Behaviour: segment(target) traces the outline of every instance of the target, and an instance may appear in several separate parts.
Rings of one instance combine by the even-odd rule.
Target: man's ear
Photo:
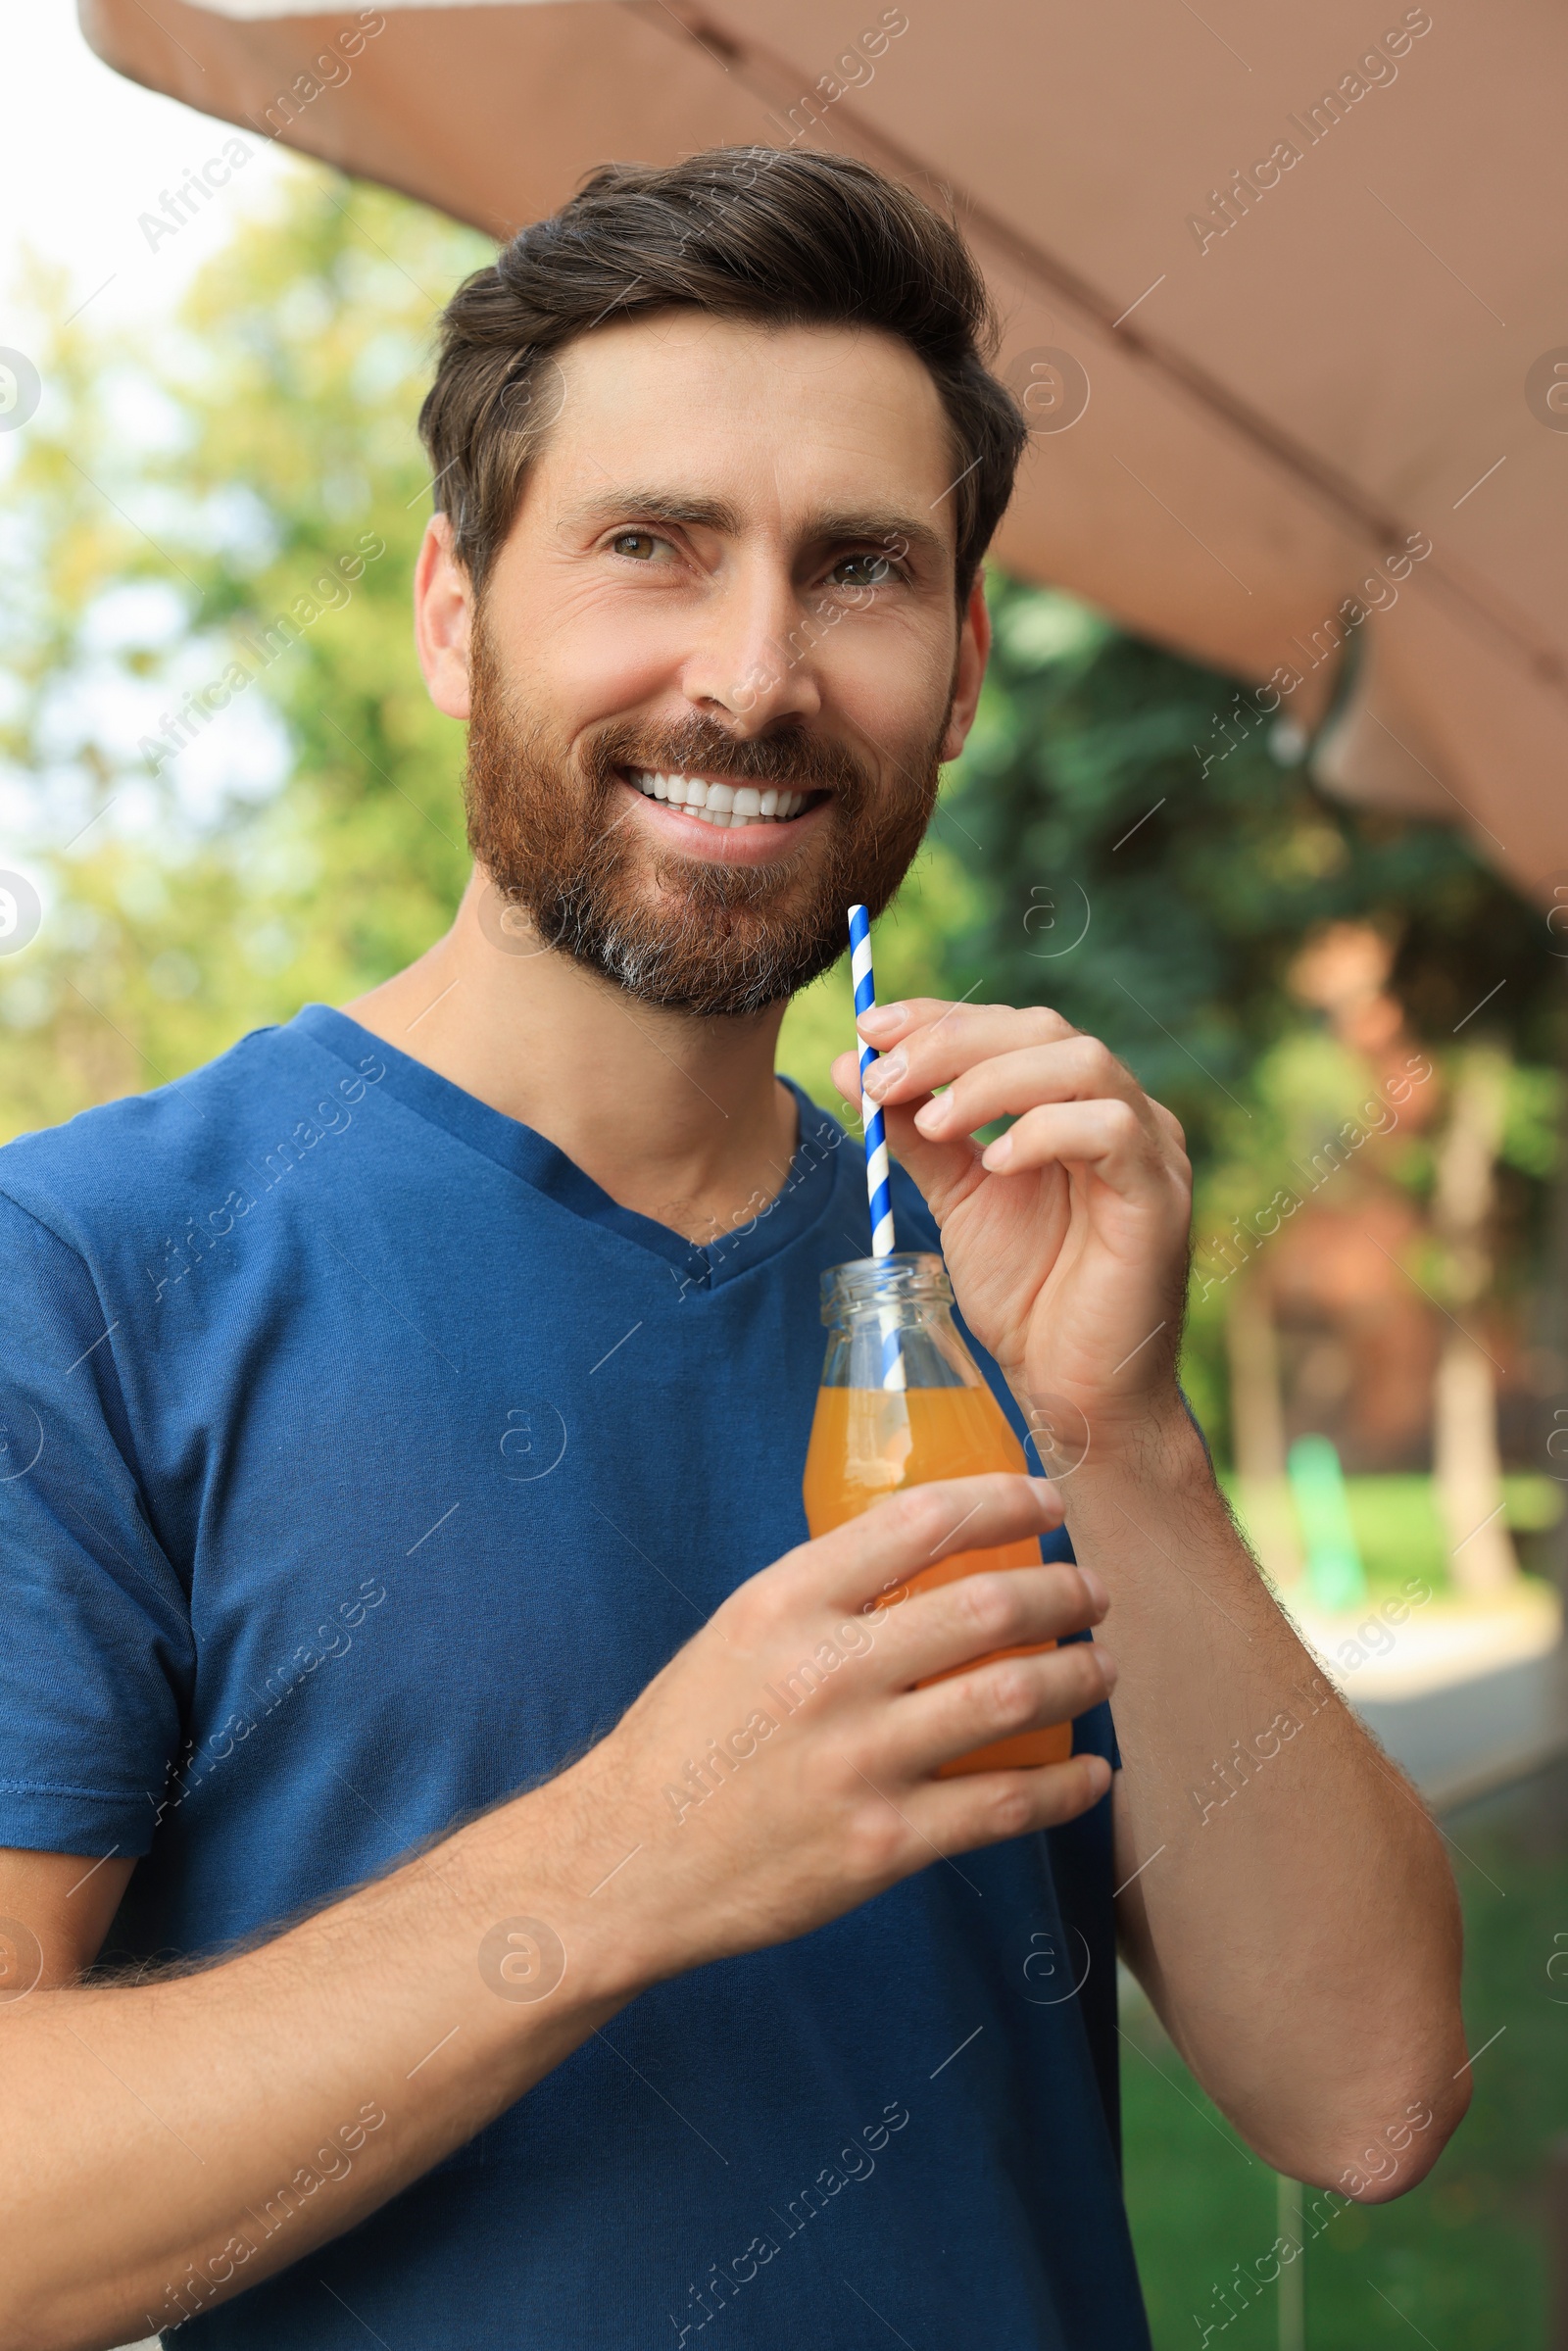
[[[992,642],[992,632],[982,576],[977,575],[969,597],[959,636],[955,668],[954,696],[939,759],[944,764],[959,757],[974,719]]]
[[[454,534],[449,515],[437,512],[427,525],[414,574],[415,636],[418,660],[432,702],[445,715],[465,721],[469,715],[469,651],[473,612],[473,590],[469,575],[454,552]]]

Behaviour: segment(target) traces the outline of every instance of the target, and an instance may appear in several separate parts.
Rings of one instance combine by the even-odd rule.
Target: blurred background
[[[1185,1382],[1237,1508],[1305,1638],[1439,1813],[1466,1903],[1473,2113],[1426,2184],[1386,2208],[1332,2208],[1280,2284],[1259,2258],[1298,2208],[1205,2100],[1129,1984],[1122,2021],[1128,2194],[1158,2351],[1225,2334],[1227,2345],[1507,2351],[1567,2340],[1551,2314],[1568,2011],[1568,1736],[1559,1637],[1568,1463],[1568,1178],[1563,1144],[1568,906],[1522,896],[1449,824],[1347,806],[1313,781],[1307,737],[1275,699],[1144,641],[1087,603],[991,571],[998,651],[969,751],[948,775],[932,835],[876,943],[881,989],[1051,1004],[1107,1041],[1186,1124],[1199,1183]],[[434,212],[252,138],[219,200],[182,220],[166,197],[235,132],[112,75],[54,0],[11,35],[0,423],[0,1138],[178,1077],[252,1028],[359,993],[421,952],[449,919],[465,880],[461,729],[432,712],[410,650],[409,575],[430,502],[413,420],[427,379],[434,314],[491,244]],[[828,1065],[852,1031],[845,966],[791,1007],[782,1063],[833,1109]]]

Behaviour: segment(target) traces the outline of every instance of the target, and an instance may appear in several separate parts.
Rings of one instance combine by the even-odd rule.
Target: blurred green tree
[[[1393,983],[1420,1036],[1441,1041],[1493,990],[1487,1017],[1523,1060],[1557,1065],[1562,1038],[1562,971],[1544,922],[1451,827],[1351,808],[1319,791],[1300,762],[1300,744],[1266,719],[1255,697],[1229,679],[1133,637],[1068,598],[998,582],[992,599],[997,645],[978,722],[947,804],[948,821],[984,892],[981,930],[954,943],[955,957],[986,972],[988,991],[1014,1002],[1047,1002],[1113,1047],[1185,1123],[1200,1165],[1219,1157],[1227,1118],[1251,1109],[1250,1077],[1261,1053],[1303,1019],[1286,978],[1304,938],[1332,921],[1366,920],[1388,927],[1398,941]]]
[[[248,220],[196,283],[173,330],[145,350],[62,321],[63,286],[35,277],[26,291],[40,322],[46,398],[15,455],[0,612],[7,646],[0,694],[0,761],[15,855],[41,874],[51,904],[36,943],[0,968],[0,1017],[12,1039],[0,1069],[0,1131],[55,1121],[90,1102],[173,1077],[309,998],[342,999],[420,953],[451,913],[466,872],[460,786],[463,736],[430,707],[410,651],[407,580],[425,517],[427,479],[413,421],[428,376],[430,325],[453,282],[489,256],[485,240],[403,200],[302,164],[276,216]]]
[[[954,841],[976,891],[977,928],[950,939],[947,960],[958,989],[979,982],[988,998],[1049,1004],[1112,1047],[1185,1125],[1198,1178],[1197,1247],[1270,1200],[1294,1156],[1310,1156],[1353,1110],[1366,1086],[1366,1064],[1337,1046],[1289,982],[1303,944],[1332,924],[1369,923],[1395,947],[1391,984],[1415,1037],[1449,1070],[1481,1026],[1513,1062],[1498,1219],[1508,1241],[1498,1282],[1515,1299],[1547,1249],[1565,1042],[1564,963],[1546,924],[1452,827],[1349,808],[1314,785],[1294,731],[1269,722],[1253,694],[1229,679],[1132,637],[1069,598],[998,580],[992,590],[997,644],[977,724],[944,804],[943,840]],[[1230,1433],[1221,1290],[1194,1300],[1186,1375],[1206,1429],[1224,1445]],[[1433,1191],[1432,1151],[1401,1151],[1398,1174],[1419,1199]]]

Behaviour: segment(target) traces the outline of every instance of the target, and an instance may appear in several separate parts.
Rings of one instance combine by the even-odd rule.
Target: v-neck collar
[[[287,1025],[356,1068],[371,1051],[386,1062],[386,1085],[406,1107],[512,1173],[563,1209],[612,1232],[672,1265],[692,1288],[710,1289],[732,1280],[790,1245],[827,1212],[835,1186],[837,1154],[846,1131],[788,1078],[782,1079],[799,1105],[799,1141],[785,1181],[769,1205],[706,1246],[695,1244],[664,1224],[619,1204],[546,1136],[489,1105],[333,1007],[312,1003]]]

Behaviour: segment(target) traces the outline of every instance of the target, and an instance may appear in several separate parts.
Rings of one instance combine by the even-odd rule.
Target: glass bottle
[[[829,1338],[802,1488],[810,1534],[819,1537],[905,1486],[991,1471],[1027,1472],[1023,1449],[954,1323],[952,1289],[940,1255],[903,1252],[841,1264],[822,1275],[822,1316]],[[1071,1724],[1008,1736],[940,1768],[939,1776],[1062,1761],[1072,1752]],[[1032,1539],[954,1553],[916,1571],[892,1595],[899,1599],[975,1572],[1040,1564],[1039,1543]],[[1034,1654],[1056,1645],[1050,1641],[994,1655]]]

